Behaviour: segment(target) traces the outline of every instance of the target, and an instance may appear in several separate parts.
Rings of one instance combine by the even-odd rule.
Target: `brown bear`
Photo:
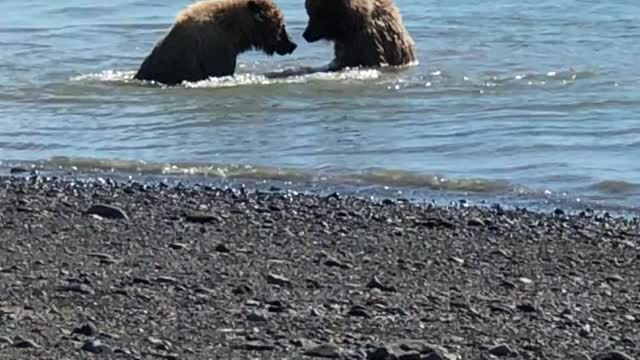
[[[213,77],[233,75],[236,67],[236,59],[239,54],[250,49],[262,50],[269,55],[276,53],[280,55],[291,54],[298,46],[291,39],[287,32],[284,17],[279,8],[270,0],[205,0],[191,5],[179,13],[174,24],[168,33],[157,43],[152,51],[143,62],[134,78],[140,80],[151,80],[168,85],[175,85],[185,81],[197,81]]]
[[[307,42],[314,42],[323,39],[334,42],[334,48],[335,58],[329,66],[329,70],[337,70],[349,67],[368,67],[408,65],[417,61],[415,53],[415,43],[404,26],[398,9],[391,0],[306,0],[305,5],[309,20],[308,24],[303,36]]]

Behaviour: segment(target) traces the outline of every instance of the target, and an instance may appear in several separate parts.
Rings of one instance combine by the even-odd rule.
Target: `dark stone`
[[[471,218],[473,219],[469,219],[467,223],[470,226],[474,226],[478,227],[486,225],[485,224],[483,220],[478,218]]]
[[[401,341],[390,343],[384,346],[376,348],[367,355],[367,360],[445,360],[449,359],[448,354],[441,347],[418,340],[401,340]]]
[[[352,316],[369,318],[371,317],[364,307],[357,305],[351,308],[347,313],[347,315]]]
[[[233,294],[236,295],[250,295],[253,293],[253,289],[248,284],[244,284],[244,283],[235,287],[232,291]]]
[[[304,353],[304,355],[312,357],[327,358],[340,358],[342,354],[342,349],[338,346],[334,344],[330,343],[325,343],[319,345],[313,346],[307,349]]]
[[[10,169],[10,174],[18,174],[22,173],[29,172],[29,170],[25,168],[21,167],[14,167]]]
[[[253,322],[266,322],[268,319],[268,314],[264,312],[260,311],[252,311],[246,317],[248,321]]]
[[[30,339],[25,339],[19,338],[21,339],[17,339],[13,344],[13,347],[22,349],[26,349],[30,348],[34,349],[36,348],[40,348],[41,346],[39,345],[34,341]]]
[[[63,292],[73,292],[82,294],[87,295],[91,295],[95,294],[95,292],[90,286],[83,284],[70,284],[68,285],[62,286],[58,288],[58,291]]]
[[[187,248],[187,245],[182,243],[173,243],[169,245],[170,248],[176,250],[182,250]]]
[[[283,287],[289,287],[292,285],[291,280],[283,276],[272,274],[268,274],[266,277],[267,282],[270,284],[277,285]]]
[[[88,336],[94,336],[98,334],[98,330],[95,324],[94,324],[90,322],[74,329],[72,333],[77,334]]]
[[[273,344],[259,341],[249,341],[251,342],[247,342],[240,345],[239,348],[249,351],[271,351],[275,349],[275,347]]]
[[[195,212],[189,212],[184,215],[185,220],[190,222],[202,224],[209,223],[216,221],[219,222],[221,221],[218,216],[211,214]]]
[[[384,292],[395,292],[398,290],[393,286],[389,286],[382,284],[380,280],[375,276],[373,276],[371,280],[366,284],[367,288],[372,289],[378,289]]]
[[[92,353],[97,354],[107,354],[112,352],[112,349],[108,346],[104,344],[99,340],[98,339],[94,339],[86,342],[84,344],[81,348],[81,350]]]
[[[218,244],[215,248],[214,250],[217,252],[224,253],[230,253],[230,250],[226,245],[222,244]]]
[[[524,303],[517,305],[517,307],[516,308],[522,312],[528,313],[532,313],[537,311],[536,307],[533,305],[529,303]]]
[[[104,218],[113,219],[123,219],[128,220],[129,218],[127,214],[121,209],[115,206],[103,204],[93,204],[86,212],[86,214],[93,215],[97,215]]]
[[[488,351],[489,354],[499,357],[504,357],[511,356],[516,354],[517,353],[513,350],[507,345],[503,344],[500,344],[490,348]]]
[[[347,269],[351,267],[349,265],[344,263],[333,257],[329,256],[328,256],[326,260],[324,261],[324,265],[328,266],[329,267],[338,267],[343,269]]]
[[[617,351],[609,351],[607,352],[602,352],[596,355],[591,359],[593,360],[633,360],[633,358],[625,353]]]
[[[134,277],[132,280],[133,284],[141,284],[150,285],[151,283],[152,282],[148,279],[143,277]]]

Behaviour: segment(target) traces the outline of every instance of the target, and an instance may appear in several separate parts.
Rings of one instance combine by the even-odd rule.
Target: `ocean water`
[[[119,172],[125,174],[204,176],[214,179],[253,179],[359,189],[382,188],[427,197],[439,194],[497,199],[528,199],[541,202],[556,201],[636,210],[640,202],[640,50],[640,6],[637,1],[547,0],[525,3],[516,0],[472,1],[395,0],[418,47],[419,65],[398,72],[370,69],[266,79],[265,73],[295,66],[324,65],[333,58],[330,43],[305,43],[301,36],[307,20],[302,0],[280,0],[292,36],[299,46],[294,54],[282,57],[253,52],[241,54],[236,76],[167,88],[141,84],[130,79],[139,65],[172,22],[177,12],[191,1],[121,0],[102,2],[83,0],[2,0],[0,4],[0,167],[20,165],[52,169]]]

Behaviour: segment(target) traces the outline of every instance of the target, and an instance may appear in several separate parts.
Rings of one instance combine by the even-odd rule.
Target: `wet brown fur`
[[[335,58],[331,64],[329,69],[336,70],[348,67],[367,67],[408,65],[417,61],[414,42],[404,25],[398,9],[391,0],[305,0],[310,23],[315,20],[320,22],[320,26],[329,29],[323,38],[334,42],[334,48]]]
[[[197,81],[212,77],[234,75],[237,55],[251,49],[262,50],[271,56],[274,51],[274,36],[285,24],[284,15],[271,0],[253,0],[262,8],[266,21],[260,24],[254,20],[254,15],[247,6],[248,0],[205,0],[191,5],[179,13],[174,24],[168,33],[157,43],[149,56],[145,59],[134,78],[142,80],[152,80],[169,85],[179,84],[183,81]]]

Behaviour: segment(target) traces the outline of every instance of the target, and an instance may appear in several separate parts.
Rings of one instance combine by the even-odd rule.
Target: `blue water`
[[[143,86],[131,80],[132,74],[188,1],[113,0],[109,2],[30,0],[4,0],[0,2],[0,165],[31,164],[52,168],[113,169],[124,172],[179,173],[228,177],[247,177],[361,186],[387,186],[434,192],[458,192],[480,194],[488,198],[509,194],[542,199],[555,197],[614,206],[638,207],[640,196],[640,52],[640,2],[628,0],[597,1],[543,0],[527,4],[512,0],[497,0],[492,2],[412,0],[396,0],[407,27],[417,44],[420,65],[399,73],[361,70],[267,81],[263,73],[298,65],[323,65],[332,59],[330,43],[306,44],[301,36],[307,20],[302,1],[279,0],[298,48],[292,56],[270,57],[253,51],[239,56],[238,76],[169,88]]]

